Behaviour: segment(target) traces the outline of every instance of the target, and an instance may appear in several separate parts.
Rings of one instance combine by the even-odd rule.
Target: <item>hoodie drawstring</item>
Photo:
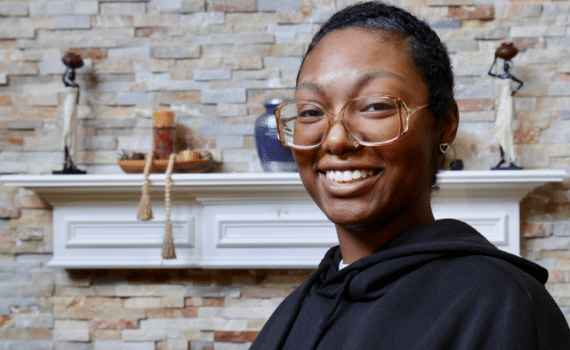
[[[348,273],[343,283],[341,292],[337,295],[332,306],[330,308],[320,325],[316,335],[309,349],[310,350],[315,350],[326,331],[332,323],[334,314],[337,310],[340,303],[343,297],[348,290],[351,280],[358,274],[359,270],[355,270]]]

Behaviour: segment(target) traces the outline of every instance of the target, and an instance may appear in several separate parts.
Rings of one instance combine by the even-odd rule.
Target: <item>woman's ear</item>
[[[452,109],[448,113],[443,122],[440,129],[440,143],[446,143],[451,144],[454,140],[456,136],[459,122],[459,113],[457,104],[454,99]]]

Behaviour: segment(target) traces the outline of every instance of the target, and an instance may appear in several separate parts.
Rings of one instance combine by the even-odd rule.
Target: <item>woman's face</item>
[[[334,223],[348,229],[367,232],[396,222],[414,226],[420,221],[433,220],[430,204],[430,190],[434,158],[433,153],[442,141],[440,133],[436,130],[434,118],[428,107],[414,113],[410,118],[408,132],[394,143],[381,147],[356,146],[341,123],[337,122],[332,125],[326,138],[318,148],[311,150],[293,150],[303,183],[317,204]],[[428,88],[418,73],[407,51],[408,43],[401,38],[380,32],[371,32],[356,28],[350,28],[331,32],[321,40],[307,56],[300,71],[296,95],[296,101],[314,101],[329,111],[337,114],[350,99],[360,96],[383,94],[398,97],[411,109],[429,103]],[[326,178],[329,172],[348,172],[357,179],[346,182]],[[358,177],[358,172],[367,175]]]

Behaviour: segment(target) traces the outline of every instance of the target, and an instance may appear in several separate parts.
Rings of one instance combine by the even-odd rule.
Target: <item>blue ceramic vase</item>
[[[292,154],[292,150],[281,143],[278,138],[277,122],[274,113],[276,107],[280,104],[287,101],[280,98],[274,98],[265,102],[264,105],[266,112],[257,118],[255,126],[255,137],[256,145],[259,157],[263,170],[268,173],[287,172],[297,172],[297,167]]]

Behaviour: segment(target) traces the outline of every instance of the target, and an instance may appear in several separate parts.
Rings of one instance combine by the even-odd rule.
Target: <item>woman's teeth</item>
[[[326,171],[325,174],[328,179],[337,182],[351,182],[366,178],[374,175],[374,171],[370,170],[358,170],[352,171],[346,170],[344,171]]]

